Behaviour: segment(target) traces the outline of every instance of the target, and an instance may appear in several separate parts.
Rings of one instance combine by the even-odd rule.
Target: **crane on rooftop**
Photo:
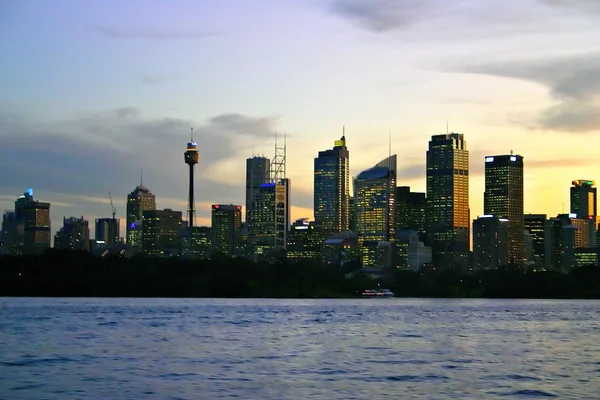
[[[109,191],[109,195],[110,201],[112,212],[112,219],[115,220],[116,210],[115,206],[114,208],[111,192],[112,191]]]

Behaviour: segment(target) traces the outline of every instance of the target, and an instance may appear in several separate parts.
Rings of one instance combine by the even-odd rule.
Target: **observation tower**
[[[189,180],[188,211],[188,223],[190,228],[193,227],[195,219],[194,187],[194,167],[199,161],[199,153],[197,149],[197,145],[193,138],[193,129],[192,127],[190,142],[187,143],[187,149],[184,155],[185,163],[189,165]]]

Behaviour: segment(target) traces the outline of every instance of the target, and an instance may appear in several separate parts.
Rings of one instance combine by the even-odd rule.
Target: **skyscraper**
[[[96,242],[102,242],[107,247],[111,247],[116,245],[119,241],[120,224],[120,220],[115,218],[99,218],[95,220],[95,238]]]
[[[493,215],[499,218],[508,219],[508,233],[509,237],[508,254],[508,262],[520,266],[524,263],[524,225],[523,206],[524,202],[523,187],[523,156],[510,154],[510,155],[485,156],[485,181],[484,204],[484,214]]]
[[[241,223],[242,207],[239,205],[212,204],[211,221],[212,244],[214,252],[220,252],[230,256],[234,256],[241,243]]]
[[[407,230],[412,230],[418,232],[421,240],[424,240],[424,236],[426,231],[426,198],[425,193],[415,192],[411,192],[409,186],[398,186],[396,189],[396,231]]]
[[[346,146],[346,140],[344,135],[340,140],[336,140],[333,149],[318,152],[318,157],[314,159],[314,209],[315,227],[320,230],[334,233],[348,230],[349,222],[349,211],[348,207],[350,194],[349,189],[349,152]]]
[[[183,221],[182,220],[182,212],[169,209],[159,210],[144,210],[143,215],[142,236],[143,250],[148,256],[162,257],[180,255],[181,249]]]
[[[433,135],[429,143],[426,159],[427,232],[427,240],[432,249],[433,263],[442,266],[447,266],[456,264],[466,269],[469,263],[469,240],[470,228],[469,205],[469,155],[466,142],[463,134],[449,133],[450,134]]]
[[[18,247],[21,247],[23,253],[33,254],[42,252],[50,247],[51,236],[50,203],[37,201],[33,197],[33,189],[27,189],[23,196],[19,197],[15,203],[15,218],[17,226],[17,235],[19,243]]]
[[[149,210],[156,210],[156,204],[155,195],[150,192],[148,188],[140,184],[127,196],[127,216],[126,220],[127,224],[126,230],[127,244],[128,248],[138,251],[142,249],[142,230],[143,212]]]
[[[197,150],[197,145],[193,138],[193,128],[191,132],[190,142],[187,143],[187,148],[184,154],[184,159],[185,163],[189,165],[189,182],[188,205],[188,227],[192,228],[194,225],[195,213],[194,190],[194,167],[199,161],[199,153]]]
[[[363,256],[363,265],[372,266],[375,262],[377,248],[379,242],[393,242],[395,238],[395,224],[396,211],[395,206],[396,184],[396,170],[397,156],[393,155],[385,159],[373,167],[362,172],[354,179],[354,203],[356,219],[356,228],[359,245],[364,249]]]
[[[595,181],[591,180],[585,180],[581,179],[572,181],[572,186],[570,189],[570,212],[576,214],[579,219],[589,219],[595,221],[597,214],[597,189],[595,186]]]
[[[54,247],[58,249],[73,250],[90,250],[89,245],[90,232],[89,231],[89,222],[82,217],[81,218],[71,217],[69,218],[63,217],[63,227],[55,234]]]
[[[493,215],[483,215],[473,221],[473,249],[475,264],[475,269],[480,270],[496,269],[501,266],[507,266],[508,262],[509,229],[508,220],[504,218],[499,218]]]
[[[245,222],[250,225],[252,223],[251,218],[253,204],[260,190],[261,185],[270,182],[270,159],[263,157],[254,157],[246,159],[246,199]]]
[[[524,214],[524,230],[532,235],[532,240],[533,260],[527,260],[533,267],[538,269],[545,268],[550,269],[550,266],[546,264],[546,259],[551,257],[546,255],[546,243],[549,232],[549,227],[546,214]]]

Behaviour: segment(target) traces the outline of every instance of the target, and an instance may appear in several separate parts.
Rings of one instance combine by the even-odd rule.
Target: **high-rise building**
[[[473,221],[473,240],[474,266],[476,270],[483,270],[496,269],[501,266],[507,266],[509,261],[508,255],[509,239],[509,222],[507,219],[498,217],[493,215],[483,215]]]
[[[546,263],[546,238],[548,234],[548,229],[547,214],[524,214],[524,230],[532,235],[532,244],[533,260],[527,260],[529,264],[536,268],[550,268]]]
[[[245,221],[248,225],[252,224],[251,218],[253,205],[260,191],[261,185],[270,182],[270,160],[265,157],[259,157],[255,156],[246,160],[246,198]]]
[[[315,260],[320,260],[322,250],[323,242],[327,237],[327,233],[316,229],[313,223],[309,222],[307,218],[302,218],[295,221],[292,225],[287,237],[287,259],[290,261]]]
[[[213,254],[212,243],[211,227],[205,226],[195,226],[184,229],[182,240],[182,249],[181,254],[183,258],[200,259],[207,259]]]
[[[142,235],[143,215],[144,211],[156,210],[156,202],[155,195],[150,192],[148,188],[140,184],[127,196],[127,205],[126,209],[127,215],[126,220],[127,224],[126,229],[126,234],[127,246],[134,251],[139,251],[142,247]]]
[[[180,255],[181,247],[183,226],[182,211],[174,211],[170,209],[162,210],[147,210],[143,211],[142,237],[142,248],[145,253],[150,256],[159,257],[175,256]]]
[[[95,221],[95,241],[98,243],[102,243],[105,247],[109,248],[115,246],[120,242],[119,238],[120,230],[120,220],[116,218],[97,218]]]
[[[424,240],[424,236],[426,231],[426,198],[425,193],[411,192],[409,186],[398,186],[396,189],[396,231],[407,230],[417,231],[419,233],[421,240]]]
[[[376,253],[380,242],[391,242],[395,241],[396,213],[395,208],[397,157],[393,155],[385,159],[373,167],[362,172],[354,179],[354,203],[356,219],[356,230],[360,247],[364,249],[363,266],[374,266],[377,261]]]
[[[570,189],[570,212],[576,214],[579,219],[589,219],[595,221],[597,214],[597,189],[595,186],[595,181],[591,180],[574,180]]]
[[[199,153],[197,149],[197,145],[193,138],[193,128],[191,132],[190,142],[187,143],[187,148],[185,153],[184,151],[184,161],[189,167],[189,180],[188,203],[188,227],[193,227],[195,220],[195,213],[194,190],[194,167],[199,161]]]
[[[356,232],[356,218],[354,202],[354,197],[350,197],[348,202],[349,224],[348,230],[352,232]]]
[[[4,252],[8,254],[14,254],[18,253],[19,238],[17,234],[17,224],[16,215],[14,211],[7,211],[3,214],[2,227],[2,240],[3,244]]]
[[[563,272],[569,272],[575,265],[575,253],[577,249],[586,248],[591,248],[594,246],[593,237],[589,229],[590,221],[586,219],[577,218],[576,214],[573,213],[569,214],[559,214],[557,217],[548,219],[548,234],[546,238],[546,253],[545,251],[546,263],[550,269]]]
[[[470,214],[469,207],[469,155],[466,142],[463,134],[449,133],[450,134],[433,135],[429,143],[426,159],[427,233],[427,243],[432,247],[433,263],[440,266],[458,265],[464,269],[468,269],[469,261]]]
[[[17,235],[19,242],[19,246],[23,253],[28,254],[36,254],[42,252],[50,247],[51,238],[50,203],[37,201],[33,197],[33,189],[27,189],[23,196],[19,197],[15,203],[15,217],[17,225]]]
[[[56,234],[54,240],[54,246],[56,249],[73,250],[90,250],[90,240],[89,222],[82,217],[81,218],[73,217],[68,218],[64,217],[63,220],[63,226]]]
[[[349,211],[348,206],[350,194],[349,189],[349,152],[346,146],[346,140],[344,134],[340,139],[335,141],[333,149],[318,152],[318,157],[314,159],[314,209],[315,227],[320,230],[333,233],[340,232],[348,230],[349,222]]]
[[[219,252],[231,256],[235,255],[241,243],[242,206],[238,205],[215,204],[210,208],[212,209],[211,218],[212,245],[215,252]]]
[[[509,263],[519,266],[524,264],[524,233],[523,210],[524,199],[523,190],[523,157],[519,155],[498,155],[485,157],[485,177],[484,210],[485,215],[493,215],[503,219],[508,219],[509,238],[508,255]]]

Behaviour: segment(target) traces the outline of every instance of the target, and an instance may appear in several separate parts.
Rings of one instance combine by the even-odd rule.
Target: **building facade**
[[[23,196],[19,197],[15,203],[16,236],[18,241],[17,247],[19,248],[18,252],[25,254],[38,254],[50,248],[51,236],[50,203],[33,200],[33,189],[27,189]]]
[[[83,250],[90,251],[90,239],[89,222],[82,217],[81,218],[73,217],[68,218],[64,217],[63,220],[63,226],[56,234],[54,240],[54,248],[68,250]]]
[[[349,152],[346,146],[346,140],[344,135],[340,139],[335,141],[333,149],[318,152],[318,157],[314,159],[314,215],[316,228],[322,231],[334,233],[348,230],[349,224],[349,203],[350,193],[349,188],[350,184],[349,175]]]
[[[321,255],[323,242],[327,236],[325,232],[320,230],[315,229],[314,223],[309,222],[307,218],[301,218],[293,223],[287,237],[287,250],[286,252],[288,261],[292,261],[321,260]]]
[[[502,266],[506,267],[509,263],[509,254],[508,249],[510,241],[509,234],[509,224],[507,219],[491,215],[484,215],[477,218],[473,223],[473,244],[474,266],[477,271],[496,269]]]
[[[469,265],[470,212],[469,207],[469,155],[466,141],[463,134],[451,133],[450,134],[434,135],[429,142],[426,158],[427,234],[427,244],[432,247],[433,263],[439,266],[446,266],[457,265],[466,270]]]
[[[95,221],[95,242],[102,244],[106,247],[109,248],[120,244],[120,220],[116,218],[97,218]]]
[[[523,157],[519,155],[498,155],[485,157],[485,181],[484,204],[484,214],[508,220],[509,237],[508,256],[509,263],[518,266],[524,266],[524,216],[523,209],[524,205],[523,182]]]
[[[252,223],[252,210],[260,191],[261,185],[265,184],[270,182],[270,171],[271,167],[269,158],[264,157],[254,157],[246,159],[246,188],[245,221],[248,225]]]
[[[242,207],[239,205],[216,204],[211,206],[211,239],[213,251],[225,254],[231,257],[235,255],[241,243]]]
[[[425,193],[411,192],[409,186],[398,186],[396,189],[396,231],[407,230],[412,230],[419,233],[421,240],[424,240],[426,229],[426,197]]]
[[[135,188],[127,197],[126,218],[126,238],[127,246],[134,251],[139,251],[143,246],[143,214],[145,211],[156,210],[156,204],[155,195],[151,193],[149,189],[142,185]]]
[[[550,269],[546,262],[546,238],[548,234],[548,219],[546,214],[524,214],[524,230],[530,234],[531,234],[531,242],[532,259],[527,260],[529,265],[539,269],[543,268],[546,269]]]
[[[570,213],[576,214],[577,218],[595,220],[597,215],[597,189],[595,186],[595,181],[591,180],[574,180],[570,189]]]
[[[180,255],[182,240],[183,227],[182,212],[168,209],[162,210],[144,210],[142,215],[143,219],[142,230],[142,249],[145,254],[152,257],[163,257],[176,256]]]

